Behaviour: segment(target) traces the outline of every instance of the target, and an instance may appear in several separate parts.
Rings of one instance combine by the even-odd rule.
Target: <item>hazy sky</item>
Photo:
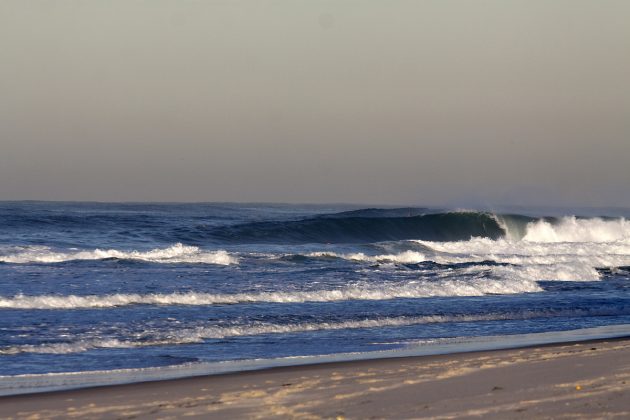
[[[0,200],[22,199],[128,201],[249,201],[439,204],[526,204],[630,206],[630,0],[414,1],[371,0],[201,1],[44,1],[0,0]]]

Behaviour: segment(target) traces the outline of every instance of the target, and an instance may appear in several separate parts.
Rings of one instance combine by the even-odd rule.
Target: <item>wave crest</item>
[[[294,291],[288,292],[280,291],[274,292],[218,294],[196,292],[163,294],[119,294],[82,296],[74,295],[44,295],[36,296],[18,295],[11,297],[0,297],[0,308],[13,309],[73,309],[106,308],[139,304],[154,305],[204,305],[254,303],[283,303],[330,302],[352,300],[384,300],[400,298],[444,297],[453,296],[481,296],[487,294],[508,294],[541,291],[540,287],[535,282],[524,279],[516,279],[509,281],[494,279],[480,278],[476,279],[446,279],[438,281],[425,281],[421,280],[398,284],[382,285],[358,284],[330,290]]]
[[[121,251],[113,249],[106,250],[98,249],[91,251],[56,251],[46,246],[14,247],[0,255],[0,262],[21,264],[26,263],[56,263],[77,260],[94,260],[111,259],[138,260],[157,263],[202,263],[224,265],[237,264],[239,259],[223,250],[211,251],[206,251],[194,246],[188,246],[178,243],[170,247],[143,252],[139,251]]]

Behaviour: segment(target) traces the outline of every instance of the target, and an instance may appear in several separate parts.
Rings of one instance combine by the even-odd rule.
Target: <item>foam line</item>
[[[4,250],[0,256],[0,262],[23,264],[28,263],[56,263],[77,260],[98,260],[112,258],[144,261],[158,263],[200,263],[226,265],[238,263],[238,258],[223,250],[211,251],[206,251],[194,246],[188,246],[178,243],[170,247],[143,252],[139,251],[121,251],[113,249],[106,250],[98,249],[90,251],[73,250],[67,251],[55,251],[49,247],[41,246],[13,247],[8,250]]]
[[[205,305],[251,303],[291,303],[314,302],[330,302],[350,300],[385,300],[399,298],[417,298],[439,296],[479,296],[487,294],[507,294],[540,291],[540,287],[535,282],[519,279],[508,281],[497,279],[447,279],[439,281],[412,281],[401,284],[378,285],[366,284],[356,284],[337,289],[304,291],[286,291],[251,293],[219,294],[193,292],[165,294],[120,294],[80,296],[76,295],[42,295],[36,296],[18,295],[11,297],[0,297],[0,308],[13,309],[73,309],[106,308],[139,304],[154,305]]]

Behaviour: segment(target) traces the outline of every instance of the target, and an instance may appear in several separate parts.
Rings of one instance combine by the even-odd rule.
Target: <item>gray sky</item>
[[[0,0],[0,199],[42,199],[46,200],[360,202],[366,203],[572,205],[630,206],[630,1],[591,0],[401,1],[348,0],[224,1],[44,1]]]

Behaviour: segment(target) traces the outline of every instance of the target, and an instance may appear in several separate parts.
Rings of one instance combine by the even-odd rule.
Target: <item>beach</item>
[[[627,418],[630,414],[630,339],[624,338],[538,346],[514,349],[415,357],[408,357],[288,367],[201,377],[5,397],[0,398],[0,418],[178,418],[185,417],[228,418],[475,418]]]

